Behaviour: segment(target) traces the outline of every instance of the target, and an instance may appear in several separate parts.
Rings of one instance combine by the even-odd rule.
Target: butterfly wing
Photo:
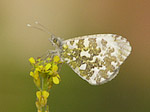
[[[93,85],[99,85],[107,82],[114,78],[117,74],[118,74],[120,65],[122,64],[129,55],[131,51],[131,47],[129,43],[126,39],[121,36],[116,35],[112,34],[100,34],[96,35],[92,35],[79,37],[63,41],[62,51],[61,56],[62,60],[68,64],[79,76],[88,82]]]

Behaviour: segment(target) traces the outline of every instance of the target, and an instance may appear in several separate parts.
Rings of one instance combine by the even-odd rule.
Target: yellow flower
[[[58,64],[61,63],[60,60],[59,56],[54,56],[53,58],[49,57],[46,59],[37,58],[36,61],[32,56],[29,60],[29,61],[32,65],[32,68],[33,66],[31,73],[30,71],[30,76],[34,77],[33,78],[33,80],[36,86],[38,87],[39,91],[36,92],[37,101],[36,102],[36,106],[38,110],[38,112],[41,112],[41,109],[44,108],[45,108],[44,112],[48,112],[48,106],[46,110],[47,101],[49,96],[49,92],[48,92],[52,87],[55,84],[59,84],[60,82],[60,77],[58,73]],[[43,79],[47,82],[44,82],[45,86],[44,84],[44,90],[43,87],[41,83],[41,82]]]
[[[55,84],[59,84],[59,79],[56,75],[54,78],[53,76],[53,83]]]
[[[31,64],[35,64],[35,59],[32,57],[30,57],[29,61]]]
[[[42,98],[42,95],[44,99],[47,99],[49,95],[49,92],[45,91],[37,91],[36,94],[37,98],[40,99]]]
[[[47,99],[49,95],[49,92],[45,91],[42,91],[42,97],[43,95],[44,99]]]
[[[55,72],[58,70],[58,66],[54,64],[52,67],[52,71]]]
[[[43,67],[43,65],[38,66],[38,69],[37,69],[40,73],[42,71]]]
[[[50,94],[46,91],[38,91],[37,90],[36,95],[38,99],[36,103],[36,105],[39,109],[39,107],[44,107],[47,103],[47,99],[49,95]]]
[[[59,56],[55,56],[53,59],[53,62],[57,62],[56,63],[60,61],[60,60]]]

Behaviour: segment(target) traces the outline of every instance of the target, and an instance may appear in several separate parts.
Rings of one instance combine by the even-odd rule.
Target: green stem
[[[46,79],[45,74],[41,75],[41,91],[47,90],[47,83],[46,85],[47,81],[47,77]],[[42,112],[46,112],[47,108],[47,103],[45,106],[41,108],[41,110]],[[48,110],[48,112],[49,112],[49,111]]]
[[[42,92],[44,89],[44,84],[45,86],[44,81],[45,83],[44,78],[44,76],[43,78],[44,74],[43,76],[42,77]],[[41,108],[43,109],[40,111],[45,112],[45,106]]]
[[[48,89],[47,84],[47,78],[45,74],[43,74],[42,79],[42,88],[43,92],[45,89],[47,92],[47,87]]]

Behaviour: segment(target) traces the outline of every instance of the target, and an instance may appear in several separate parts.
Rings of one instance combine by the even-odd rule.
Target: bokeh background
[[[121,67],[119,75],[115,79],[108,83],[100,86],[92,86],[90,85],[73,72],[69,66],[64,65],[60,73],[62,80],[59,86],[54,86],[50,94],[49,102],[50,106],[50,112],[150,112],[150,0],[0,0],[0,112],[36,112],[35,102],[36,96],[35,97],[36,88],[33,83],[32,79],[29,74],[31,67],[28,61],[29,57],[33,56],[36,57],[43,55],[48,49],[53,49],[49,41],[48,42],[49,34],[27,27],[26,24],[29,23],[34,24],[35,21],[38,21],[44,25],[54,34],[65,39],[73,38],[73,37],[91,34],[104,33],[112,33],[121,35],[127,38],[130,42],[133,48],[131,54]]]

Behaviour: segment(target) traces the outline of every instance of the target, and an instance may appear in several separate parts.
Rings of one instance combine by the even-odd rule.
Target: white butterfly
[[[107,82],[111,80],[117,75],[119,71],[120,65],[124,62],[131,52],[131,47],[129,43],[126,39],[121,36],[120,36],[113,34],[98,34],[94,35],[91,35],[78,37],[66,40],[63,41],[62,39],[53,35],[49,39],[51,42],[56,48],[57,55],[59,55],[62,61],[68,64],[73,70],[76,73],[83,79],[93,85],[99,85]]]
[[[109,81],[115,77],[118,74],[120,66],[125,60],[127,58],[131,51],[131,47],[129,43],[126,39],[121,36],[116,35],[112,34],[96,34],[98,35],[93,35],[85,36],[74,38],[68,40],[62,41],[60,38],[52,36],[50,39],[52,43],[56,46],[57,50],[57,51],[63,62],[65,62],[82,78],[88,82],[93,85],[97,85],[105,83]]]

